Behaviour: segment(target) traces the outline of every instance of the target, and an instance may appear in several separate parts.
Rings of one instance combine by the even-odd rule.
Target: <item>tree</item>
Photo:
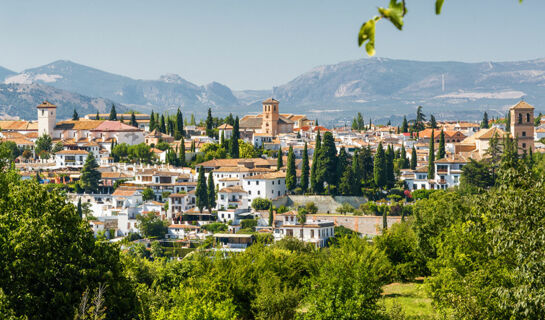
[[[193,113],[192,112],[190,119],[190,125],[192,125],[192,126],[196,125],[196,123],[195,118]]]
[[[98,109],[97,108],[96,119],[96,120],[100,120],[100,117]]]
[[[434,141],[435,139],[434,132],[433,128],[431,134],[429,147],[428,162],[428,179],[434,179],[435,175],[435,164],[434,166],[435,158]]]
[[[307,143],[305,142],[303,153],[301,180],[300,184],[303,191],[304,192],[302,193],[307,192],[309,185],[309,173],[310,175],[309,161],[308,154]]]
[[[75,108],[74,107],[73,113],[72,120],[75,121],[79,120],[79,116]]]
[[[374,158],[374,166],[373,173],[375,185],[380,188],[385,187],[387,182],[386,165],[386,158],[382,144],[380,141]]]
[[[176,116],[176,121],[174,138],[177,140],[181,139],[184,133],[184,124],[183,115],[179,108],[178,108]]]
[[[185,151],[185,141],[182,135],[180,142],[179,153],[178,162],[179,166],[183,167],[186,166]]]
[[[344,147],[341,147],[336,161],[336,171],[335,184],[337,185],[339,182],[347,167],[351,169],[349,162],[348,156]]]
[[[252,201],[251,206],[253,209],[258,211],[263,210],[269,210],[269,209],[272,205],[270,200],[258,197]]]
[[[48,154],[51,152],[52,146],[52,141],[51,136],[48,135],[44,133],[44,134],[37,139],[35,143],[35,151],[36,155]],[[47,158],[49,157],[48,155]]]
[[[281,169],[283,166],[283,157],[281,148],[279,148],[277,155],[277,171]]]
[[[416,115],[416,119],[414,125],[415,132],[416,131],[420,131],[424,130],[424,123],[426,120],[426,118],[423,112],[422,111],[422,106],[418,106],[417,109]]]
[[[373,159],[371,150],[369,146],[367,148],[363,148],[359,154],[358,162],[359,160],[359,166],[362,171],[362,177],[361,179],[365,182],[369,181],[374,180],[374,161]]]
[[[339,193],[346,196],[351,195],[353,195],[354,187],[353,187],[355,183],[354,176],[352,169],[350,166],[346,166],[344,171],[340,180],[338,189]]]
[[[404,116],[403,122],[401,128],[401,132],[403,133],[407,133],[408,131],[408,124],[406,116]]]
[[[511,118],[510,110],[509,112],[508,110],[506,117],[506,122],[505,129],[506,127],[506,132],[510,132]]]
[[[413,144],[411,155],[410,164],[410,168],[411,170],[415,170],[417,166],[417,155],[416,150],[414,145]]]
[[[208,194],[206,180],[204,173],[204,167],[200,166],[197,183],[196,192],[196,205],[201,213],[203,212],[203,208],[208,207]]]
[[[167,132],[165,120],[164,114],[161,114],[160,120],[160,124],[159,131],[162,133],[166,134]]]
[[[321,140],[320,131],[318,131],[316,136],[316,140],[315,145],[313,156],[313,161],[311,169],[310,184],[311,188],[314,193],[319,193],[323,192],[323,184],[319,184],[317,178],[318,155],[320,151],[321,145]]]
[[[213,175],[212,173],[209,173],[208,178],[208,188],[207,193],[208,191],[208,197],[207,206],[210,213],[212,212],[212,209],[216,207],[216,197],[215,186],[214,182]]]
[[[153,109],[150,116],[149,129],[150,133],[151,132],[156,129],[157,125],[156,121],[156,117],[153,111]]]
[[[138,123],[137,123],[134,111],[131,112],[131,117],[130,122],[129,124],[134,127],[138,128]]]
[[[485,128],[485,129],[489,128],[489,123],[488,116],[487,112],[484,112],[482,121],[481,122],[480,126],[481,128]]]
[[[206,132],[207,136],[212,137],[214,137],[213,124],[213,120],[211,110],[211,108],[208,108],[208,111],[206,121],[205,120],[206,126]]]
[[[138,223],[138,228],[143,237],[150,238],[156,238],[160,239],[164,238],[164,237],[168,230],[168,226],[166,221],[161,220],[161,218],[153,212],[145,213],[137,216]]]
[[[154,191],[150,188],[148,187],[142,191],[142,200],[145,201],[151,200],[155,200],[155,195]]]
[[[406,145],[402,144],[400,158],[400,167],[401,169],[405,169],[409,168],[409,161],[407,157],[406,152],[405,146]]]
[[[318,184],[327,183],[329,189],[333,185],[337,185],[337,167],[336,148],[334,140],[332,133],[328,131],[324,133],[324,137],[322,145],[321,145],[318,157],[317,174],[316,178]]]
[[[389,189],[393,187],[395,183],[394,162],[394,155],[393,146],[389,145],[385,154],[385,159],[386,163],[385,166],[386,172],[385,170],[386,176],[386,185]]]
[[[352,124],[352,130],[356,130],[358,131],[363,130],[364,126],[365,126],[363,118],[360,112],[358,112],[357,117],[354,118]]]
[[[96,169],[99,167],[93,154],[89,153],[82,169],[81,168],[81,173],[79,182],[80,186],[84,191],[84,192],[91,193],[97,192],[99,187],[99,183],[101,178],[101,173]]]
[[[470,162],[465,165],[462,169],[462,173],[460,183],[460,189],[464,190],[470,193],[480,192],[487,189],[495,184],[495,178],[490,167],[487,162],[481,161],[475,161],[474,159],[470,159]]]
[[[286,189],[290,191],[294,189],[296,189],[295,188],[297,184],[296,169],[295,164],[295,157],[292,146],[289,147],[289,148],[287,160],[286,181]]]
[[[83,218],[83,214],[82,207],[81,198],[78,198],[77,211],[78,216],[81,218]]]
[[[443,129],[441,129],[439,145],[437,152],[437,154],[436,159],[440,159],[445,158],[446,154],[445,143],[445,137]]]
[[[436,129],[438,128],[436,120],[433,114],[431,114],[430,117],[430,126],[432,129]]]
[[[233,128],[233,131],[229,145],[230,149],[230,154],[231,158],[239,158],[239,140],[240,136],[239,129],[239,119],[237,115]]]
[[[0,157],[5,158],[10,161],[15,161],[15,160],[20,154],[21,153],[15,142],[11,141],[7,141],[1,142],[0,140]]]
[[[112,105],[109,116],[109,120],[114,121],[118,120],[117,119],[117,114],[116,109],[114,104],[112,104]]]
[[[273,205],[269,206],[269,210],[268,223],[269,226],[273,226],[274,220],[273,206],[271,206]]]

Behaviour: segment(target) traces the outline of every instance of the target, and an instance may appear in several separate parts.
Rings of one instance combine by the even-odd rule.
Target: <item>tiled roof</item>
[[[524,101],[520,101],[520,102],[510,108],[511,109],[516,109],[514,110],[521,109],[534,109],[534,107]]]
[[[281,178],[285,178],[286,174],[287,173],[280,171],[276,171],[278,172],[272,172],[259,175],[252,176],[248,177],[245,177],[245,179],[250,180],[269,180]]]
[[[74,155],[72,154],[86,155],[90,152],[82,150],[81,150],[63,150],[56,153],[57,154],[61,154]]]
[[[113,132],[125,132],[138,131],[142,131],[142,130],[132,126],[122,123],[119,121],[115,121],[105,120],[92,131]]]
[[[37,106],[37,108],[56,108],[56,106],[47,101],[43,101],[40,105]]]
[[[37,131],[38,129],[38,123],[36,122],[22,121],[16,120],[18,121],[6,120],[0,120],[0,129],[6,131]]]
[[[279,101],[278,101],[271,97],[272,98],[269,98],[263,101],[263,103],[279,103]]]
[[[103,120],[91,120],[81,119],[79,120],[70,120],[58,122],[55,127],[55,130],[92,130],[96,128],[105,121]]]
[[[229,187],[223,188],[220,190],[218,191],[221,193],[247,193],[246,191],[241,188],[243,187],[237,186],[232,186],[234,187]]]
[[[225,123],[225,124],[220,125],[218,128],[220,130],[231,130],[234,128],[230,125]]]

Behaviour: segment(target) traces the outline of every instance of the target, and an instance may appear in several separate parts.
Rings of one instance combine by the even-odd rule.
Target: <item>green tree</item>
[[[289,147],[289,148],[287,160],[286,181],[286,189],[290,191],[292,191],[297,185],[296,169],[295,164],[295,157],[292,146]]]
[[[431,114],[430,117],[430,126],[432,129],[436,129],[438,128],[436,120],[433,114]]]
[[[440,159],[445,158],[446,154],[445,143],[445,137],[443,129],[441,129],[439,145],[437,152],[436,159]]]
[[[336,169],[335,167],[336,174],[335,181],[336,186],[339,183],[342,176],[347,167],[351,167],[349,165],[349,161],[348,156],[344,147],[341,147],[338,155],[336,161]]]
[[[406,145],[402,144],[400,158],[400,168],[403,169],[408,169],[409,167],[409,161],[407,157],[406,152],[405,146]]]
[[[374,165],[373,170],[374,182],[377,187],[381,188],[385,187],[387,182],[386,165],[386,156],[381,142],[380,141],[374,158]]]
[[[233,159],[239,158],[239,140],[240,136],[239,129],[239,119],[237,115],[233,128],[233,131],[229,145],[230,149],[230,154],[231,158],[235,158]]]
[[[393,187],[395,183],[394,162],[394,154],[393,147],[389,144],[387,150],[385,154],[385,159],[386,163],[385,165],[386,181],[386,185],[389,189]]]
[[[96,120],[100,120],[99,110],[97,108],[96,119]]]
[[[305,142],[303,153],[302,166],[301,180],[300,184],[303,191],[303,192],[307,192],[309,185],[309,176],[310,172],[309,163],[308,152],[307,143]]]
[[[411,155],[410,164],[410,169],[415,170],[417,166],[417,155],[416,150],[413,144]]]
[[[159,126],[160,126],[159,129],[160,132],[166,134],[167,132],[165,120],[164,114],[161,114]]]
[[[74,107],[73,113],[72,120],[75,121],[79,120],[79,116],[75,108]]]
[[[252,201],[251,206],[253,209],[258,211],[265,210],[269,210],[269,209],[272,205],[270,200],[258,197]]]
[[[83,167],[81,171],[79,183],[84,192],[91,193],[97,192],[99,187],[99,183],[101,178],[101,174],[98,170],[99,165],[97,163],[95,158],[92,153],[89,153]]]
[[[320,194],[319,193],[323,192],[323,184],[320,184],[317,179],[317,174],[318,156],[321,146],[321,139],[320,132],[319,129],[316,135],[316,139],[315,146],[313,154],[313,160],[311,168],[310,182],[310,186],[313,192],[316,193]]]
[[[362,177],[363,181],[367,182],[368,181],[374,180],[374,162],[370,147],[368,146],[367,148],[363,148],[359,154],[359,156],[358,160],[360,163],[359,165],[362,171]]]
[[[149,129],[150,133],[151,132],[156,129],[157,125],[156,120],[157,122],[156,117],[153,111],[153,109],[150,116]]]
[[[180,142],[179,152],[178,161],[179,166],[183,167],[186,166],[185,151],[185,141],[183,136],[182,135]]]
[[[155,195],[154,191],[150,188],[148,187],[142,191],[142,200],[145,201],[151,200],[155,200]]]
[[[176,119],[175,132],[174,136],[175,140],[177,140],[181,139],[184,134],[184,124],[183,115],[179,108],[178,109],[176,115]]]
[[[214,130],[213,124],[213,120],[211,110],[211,108],[208,108],[208,111],[206,121],[205,120],[206,126],[206,132],[207,136],[212,137],[214,137],[214,133],[213,128]]]
[[[492,173],[490,166],[487,162],[483,161],[475,161],[474,159],[470,159],[470,162],[465,165],[462,169],[462,173],[460,181],[460,189],[461,189],[470,193],[475,193],[480,192],[491,187],[495,184],[495,179]]]
[[[138,128],[138,123],[137,123],[134,111],[131,112],[131,117],[130,122],[129,124],[134,127]]]
[[[283,166],[283,156],[281,148],[280,147],[277,153],[277,171],[281,169]]]
[[[199,171],[196,190],[196,205],[201,213],[203,212],[203,208],[207,208],[208,206],[208,196],[207,185],[203,167],[201,166],[200,165]]]
[[[403,133],[407,133],[409,128],[408,125],[407,119],[405,115],[403,121],[401,128],[401,132]]]
[[[352,169],[350,166],[346,166],[342,176],[340,180],[338,190],[340,194],[345,195],[353,195],[354,187],[353,187],[355,183],[354,176]]]
[[[215,185],[214,183],[213,174],[209,172],[207,184],[208,199],[207,202],[207,207],[210,213],[212,212],[212,209],[216,207],[216,198]]]
[[[78,198],[77,211],[77,215],[81,218],[83,218],[83,214],[82,207],[81,198]]]
[[[484,112],[482,121],[481,122],[480,126],[481,128],[485,128],[485,129],[489,128],[489,121],[487,112]]]
[[[422,111],[422,106],[418,106],[417,109],[416,115],[416,119],[414,125],[415,132],[416,131],[421,131],[425,129],[424,123],[426,120],[426,118],[423,112]]]
[[[273,206],[271,205],[270,204],[269,209],[268,224],[269,226],[273,226],[274,220]]]
[[[428,179],[434,179],[435,175],[435,153],[434,142],[435,138],[434,134],[434,130],[432,129],[429,146],[428,163]]]
[[[117,114],[116,109],[114,104],[112,104],[112,105],[109,116],[109,120],[114,121],[118,120],[117,119]]]
[[[161,218],[153,212],[145,213],[137,216],[138,228],[143,237],[150,238],[155,238],[160,239],[164,238],[168,230],[168,222],[161,220]]]
[[[324,137],[322,145],[321,145],[318,157],[317,176],[316,175],[317,184],[327,183],[328,189],[333,185],[337,185],[337,167],[336,148],[333,137],[332,133],[328,131],[324,133]]]
[[[52,148],[52,141],[51,136],[48,135],[44,133],[44,134],[37,139],[35,143],[35,151],[36,155],[38,155],[43,158],[42,154],[46,155],[46,159],[49,158],[49,153],[51,152]]]

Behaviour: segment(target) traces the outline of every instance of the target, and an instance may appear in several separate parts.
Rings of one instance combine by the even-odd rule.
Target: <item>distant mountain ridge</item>
[[[25,118],[33,114],[25,109],[29,101],[49,92],[58,92],[59,104],[63,103],[63,95],[68,96],[67,104],[77,106],[80,102],[85,110],[92,110],[93,106],[116,102],[133,109],[144,111],[174,112],[177,108],[203,116],[209,106],[217,115],[254,113],[260,111],[260,102],[271,95],[279,100],[282,112],[305,113],[311,118],[318,118],[324,121],[347,121],[357,112],[362,112],[366,118],[390,117],[394,119],[413,113],[418,105],[422,105],[426,113],[434,113],[439,119],[479,119],[484,111],[489,111],[492,116],[503,115],[507,107],[523,98],[540,110],[545,110],[540,104],[545,99],[545,59],[514,62],[488,62],[474,63],[452,62],[433,62],[372,58],[319,66],[272,90],[249,90],[233,91],[223,84],[214,82],[204,85],[197,85],[175,74],[166,74],[155,80],[139,80],[103,71],[65,60],[61,60],[39,67],[28,69],[18,73],[0,67],[0,88],[5,88],[0,93],[0,112],[7,110]],[[9,99],[4,98],[10,85],[12,89]],[[24,88],[33,88],[28,93]],[[4,104],[7,99],[11,105]]]

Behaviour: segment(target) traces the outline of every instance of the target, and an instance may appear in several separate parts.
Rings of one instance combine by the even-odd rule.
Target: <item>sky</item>
[[[0,66],[19,72],[25,69],[40,66],[60,59],[69,60],[110,72],[140,79],[156,79],[162,74],[175,73],[192,82],[200,85],[215,81],[222,83],[235,90],[250,89],[268,89],[285,83],[317,66],[351,60],[368,58],[364,50],[357,46],[357,34],[362,23],[375,15],[377,7],[387,5],[387,0],[268,0],[92,0],[3,0],[0,6]],[[408,11],[403,32],[399,31],[385,20],[377,25],[376,51],[378,57],[427,61],[507,61],[545,58],[545,20],[541,17],[545,9],[545,0],[526,0],[520,5],[517,0],[446,0],[440,17],[434,14],[434,0],[407,0]]]

